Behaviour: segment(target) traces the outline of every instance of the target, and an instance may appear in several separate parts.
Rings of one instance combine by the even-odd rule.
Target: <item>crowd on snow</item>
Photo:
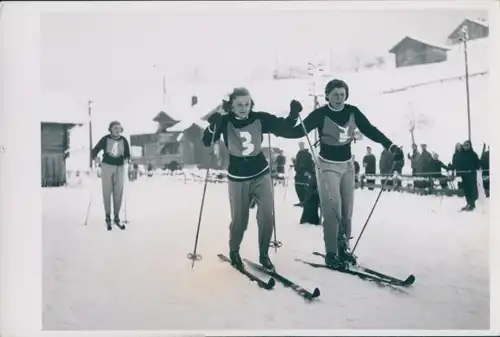
[[[406,155],[411,168],[411,176],[402,175],[406,160],[394,161],[392,153],[384,149],[380,155],[377,175],[377,159],[369,146],[362,160],[362,171],[359,163],[355,158],[356,181],[359,187],[367,186],[370,191],[374,189],[376,178],[380,179],[382,186],[397,190],[401,187],[401,180],[406,178],[413,181],[414,188],[422,190],[433,191],[435,182],[439,182],[440,188],[460,189],[464,193],[467,204],[461,210],[470,211],[475,210],[475,203],[478,198],[477,170],[482,170],[483,186],[486,197],[489,197],[489,147],[484,146],[480,157],[474,150],[470,141],[456,144],[451,163],[445,164],[441,161],[438,154],[429,152],[426,144],[421,144],[419,149],[417,145],[413,143],[411,152]],[[295,205],[304,208],[301,223],[320,224],[317,215],[319,204],[316,188],[317,182],[312,154],[304,147],[304,143],[299,143],[300,148],[293,161],[295,172],[295,187],[299,203]],[[453,185],[457,177],[459,177],[457,186]]]

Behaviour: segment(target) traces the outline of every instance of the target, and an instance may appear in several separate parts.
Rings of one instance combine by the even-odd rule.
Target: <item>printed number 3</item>
[[[242,142],[243,150],[242,149],[242,154],[246,156],[250,155],[254,150],[255,148],[254,144],[252,142],[252,137],[250,133],[251,132],[243,131],[241,132],[240,133],[240,138]]]

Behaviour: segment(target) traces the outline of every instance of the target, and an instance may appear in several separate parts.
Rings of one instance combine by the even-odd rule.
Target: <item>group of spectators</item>
[[[429,152],[426,144],[421,144],[419,149],[417,145],[413,143],[411,152],[407,154],[407,160],[410,164],[413,177],[423,179],[414,179],[413,184],[415,188],[423,190],[433,190],[435,181],[439,182],[440,187],[444,189],[449,188],[462,190],[466,200],[466,204],[461,210],[466,211],[471,211],[475,209],[475,203],[478,198],[477,171],[482,170],[483,185],[486,198],[490,195],[489,170],[489,146],[484,145],[483,150],[480,156],[474,151],[471,142],[467,141],[456,144],[452,162],[446,166],[440,159],[438,154]],[[294,206],[300,206],[304,208],[301,223],[319,224],[320,221],[316,214],[319,207],[319,198],[315,192],[317,184],[314,163],[311,153],[305,148],[304,143],[299,143],[299,150],[293,161],[295,172],[295,188],[299,202]],[[395,172],[401,175],[405,164],[405,159],[395,162],[392,154],[387,150],[383,150],[380,156],[378,164],[382,184],[389,188],[398,189],[401,185],[401,179],[392,179]],[[356,177],[357,183],[366,175],[366,184],[369,189],[373,190],[375,186],[375,175],[377,175],[377,160],[370,147],[366,148],[366,154],[363,158],[362,165],[364,170],[362,174],[360,164],[355,160]],[[454,185],[455,177],[460,177],[458,186]]]

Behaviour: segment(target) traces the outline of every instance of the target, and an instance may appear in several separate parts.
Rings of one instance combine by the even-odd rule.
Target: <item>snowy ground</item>
[[[296,200],[293,186],[276,188],[277,235],[284,247],[271,257],[281,272],[308,288],[320,287],[322,294],[317,302],[307,303],[293,292],[278,283],[273,291],[262,290],[217,258],[216,254],[227,250],[229,216],[226,184],[209,184],[198,252],[204,256],[191,271],[191,262],[185,257],[193,248],[203,183],[174,182],[165,177],[144,178],[130,184],[127,193],[127,216],[131,223],[126,231],[106,232],[100,192],[100,180],[95,179],[90,185],[74,188],[43,189],[43,329],[99,330],[202,329],[487,329],[489,325],[489,222],[487,205],[483,203],[474,213],[457,213],[464,201],[458,198],[423,197],[392,192],[382,195],[377,208],[356,252],[363,264],[399,277],[412,273],[417,277],[416,284],[403,292],[397,292],[354,277],[326,270],[317,270],[294,261],[297,257],[319,261],[310,252],[323,249],[321,227],[298,225],[301,209],[291,206]],[[353,234],[358,235],[376,197],[376,191],[357,190]],[[250,259],[257,259],[257,234],[254,210],[241,253]],[[91,190],[93,194],[88,226],[83,226]]]

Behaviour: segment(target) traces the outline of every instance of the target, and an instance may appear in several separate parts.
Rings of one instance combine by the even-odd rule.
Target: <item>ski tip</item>
[[[275,284],[276,283],[274,278],[270,278],[268,282],[267,283],[267,288],[270,289],[274,288]]]
[[[416,279],[414,275],[412,273],[404,282],[405,285],[407,286],[412,285],[415,281]]]

